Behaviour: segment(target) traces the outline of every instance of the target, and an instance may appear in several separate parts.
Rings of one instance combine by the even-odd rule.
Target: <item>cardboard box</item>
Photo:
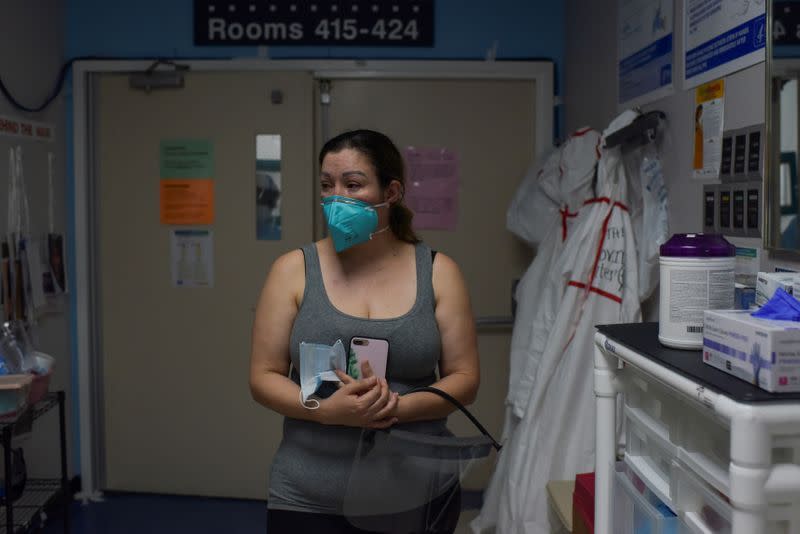
[[[752,317],[750,311],[736,310],[709,310],[704,312],[704,331],[703,362],[771,392],[800,392],[800,322],[769,320]]]
[[[777,289],[782,287],[788,294],[793,294],[793,284],[798,277],[798,273],[778,272],[759,272],[757,278],[755,304],[759,307],[771,299]]]

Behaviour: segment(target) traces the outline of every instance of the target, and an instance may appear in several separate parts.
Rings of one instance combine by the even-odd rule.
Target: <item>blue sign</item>
[[[626,105],[635,99],[639,105],[643,103],[643,96],[653,93],[651,99],[665,96],[665,92],[658,89],[671,89],[673,80],[673,0],[619,0],[618,35],[618,87],[619,103]]]
[[[767,41],[769,37],[766,15],[766,0],[759,1],[747,0],[684,0],[684,49],[685,53],[684,88],[690,88],[712,80],[721,78],[764,61]]]
[[[686,79],[690,78],[706,72],[745,56],[753,52],[764,48],[766,44],[766,15],[761,15],[715,37],[686,52]]]
[[[660,88],[671,85],[672,81],[672,69],[673,35],[669,34],[639,52],[622,60],[619,65],[619,102],[626,102]]]

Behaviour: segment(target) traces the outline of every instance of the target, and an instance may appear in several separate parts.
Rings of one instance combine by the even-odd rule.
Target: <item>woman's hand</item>
[[[381,429],[387,428],[398,422],[397,411],[397,407],[399,400],[399,394],[388,389],[388,382],[384,379],[377,379],[384,384],[389,392],[390,396],[389,400],[383,408],[376,414],[373,424],[368,426],[368,428]],[[366,361],[361,364],[361,373],[362,377],[367,378],[373,377],[374,373],[369,362],[370,361]],[[346,379],[353,380],[348,375]]]
[[[343,384],[336,392],[320,404],[320,417],[323,423],[366,428],[380,429],[387,428],[396,423],[397,419],[394,415],[396,411],[398,395],[390,391],[386,380],[376,378],[367,364],[361,368],[364,378],[357,380],[338,370],[336,372]]]

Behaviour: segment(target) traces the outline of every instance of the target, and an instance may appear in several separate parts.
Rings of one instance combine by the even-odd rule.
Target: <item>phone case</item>
[[[361,363],[368,360],[375,376],[385,379],[388,357],[389,344],[387,340],[361,337],[355,337],[351,339],[349,356],[348,361],[348,373],[352,378],[361,379]]]

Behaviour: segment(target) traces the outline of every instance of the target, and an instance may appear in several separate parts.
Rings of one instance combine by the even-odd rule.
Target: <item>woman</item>
[[[354,455],[363,428],[384,429],[395,426],[418,432],[445,434],[445,418],[455,408],[443,398],[424,391],[402,395],[414,387],[434,385],[466,405],[474,402],[479,382],[477,344],[470,302],[461,272],[452,259],[422,244],[411,228],[412,213],[403,204],[405,177],[402,155],[388,137],[375,131],[359,130],[341,134],[326,143],[319,155],[322,201],[331,237],[281,256],[274,262],[260,296],[253,328],[250,382],[253,399],[285,416],[283,440],[272,464],[268,503],[269,534],[284,532],[359,532],[343,517],[342,504]],[[305,342],[332,345],[340,339],[347,347],[354,336],[389,340],[389,356],[385,380],[372,375],[368,367],[359,381],[336,371],[343,384],[331,392],[321,392],[317,410],[301,402],[299,383],[299,344]],[[433,502],[428,505],[446,507],[434,515],[445,519],[436,526],[450,532],[457,522],[460,500],[451,498],[447,503]]]

